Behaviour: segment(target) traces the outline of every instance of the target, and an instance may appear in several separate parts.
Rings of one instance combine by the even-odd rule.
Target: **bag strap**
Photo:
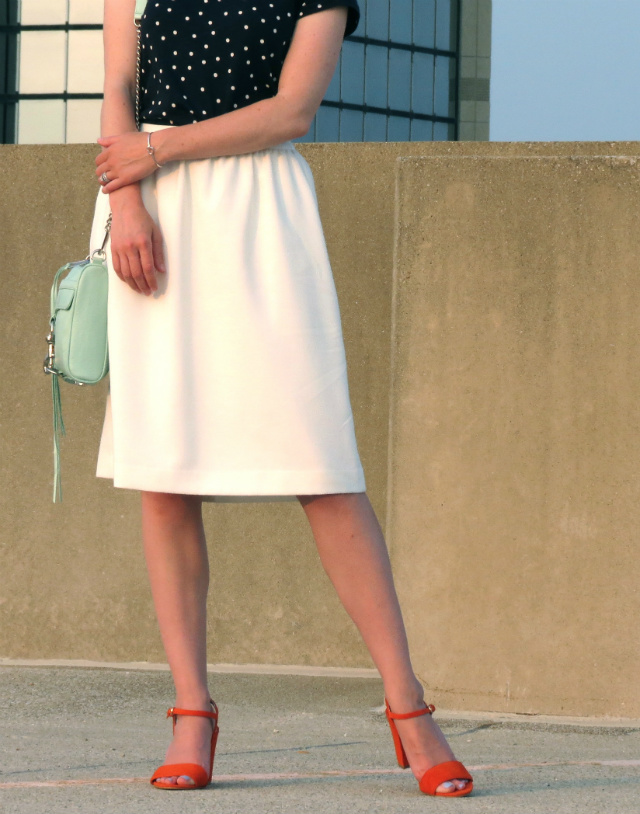
[[[141,70],[140,66],[141,60],[141,19],[145,10],[147,0],[136,0],[134,15],[134,22],[137,32],[136,78],[135,114],[136,129],[140,130],[140,78]]]
[[[140,20],[144,13],[147,2],[147,0],[136,0],[134,14],[134,20],[136,25],[139,25]]]

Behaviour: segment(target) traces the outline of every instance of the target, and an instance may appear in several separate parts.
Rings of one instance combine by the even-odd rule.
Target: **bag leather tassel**
[[[53,409],[53,443],[54,465],[53,502],[62,502],[61,466],[60,457],[60,437],[67,434],[63,418],[60,392],[59,379],[58,375],[53,374],[51,378]]]

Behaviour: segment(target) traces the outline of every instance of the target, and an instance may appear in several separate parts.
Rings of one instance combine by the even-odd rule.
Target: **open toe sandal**
[[[419,780],[419,787],[422,792],[429,795],[443,797],[456,797],[469,795],[473,788],[472,777],[461,762],[456,760],[449,760],[436,765],[426,771]],[[428,704],[425,708],[407,713],[393,713],[385,698],[385,712],[391,730],[399,766],[403,768],[409,768],[409,763],[395,723],[395,719],[407,719],[433,713],[436,707]],[[465,787],[448,792],[436,791],[439,785],[445,782],[457,780],[469,780]]]
[[[184,763],[161,765],[153,774],[150,781],[154,787],[169,790],[188,790],[205,788],[211,782],[215,750],[219,731],[218,722],[218,710],[216,704],[211,700],[212,711],[194,710],[189,710],[172,707],[167,711],[167,717],[172,717],[174,731],[178,716],[186,716],[205,717],[211,719],[213,728],[211,742],[210,760],[208,773],[204,767],[198,764]],[[187,776],[193,780],[193,784],[185,785],[179,785],[174,783],[162,782],[163,778]]]

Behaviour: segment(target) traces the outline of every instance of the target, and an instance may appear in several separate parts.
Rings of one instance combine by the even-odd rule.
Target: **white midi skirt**
[[[115,487],[196,495],[220,501],[295,499],[296,495],[365,491],[365,482],[356,444],[338,302],[317,205],[311,168],[290,141],[277,146],[243,155],[171,162],[141,182],[143,202],[163,234],[167,272],[158,276],[159,289],[150,297],[132,291],[113,271],[109,242],[106,247],[110,274],[108,327],[110,366],[110,384],[96,475],[113,479]],[[91,237],[91,251],[101,246],[109,210],[109,196],[98,191]],[[162,128],[158,125],[142,124],[144,132]]]

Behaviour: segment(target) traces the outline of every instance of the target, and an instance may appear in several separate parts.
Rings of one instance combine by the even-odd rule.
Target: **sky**
[[[491,141],[604,140],[640,140],[640,0],[493,0],[490,136]]]

